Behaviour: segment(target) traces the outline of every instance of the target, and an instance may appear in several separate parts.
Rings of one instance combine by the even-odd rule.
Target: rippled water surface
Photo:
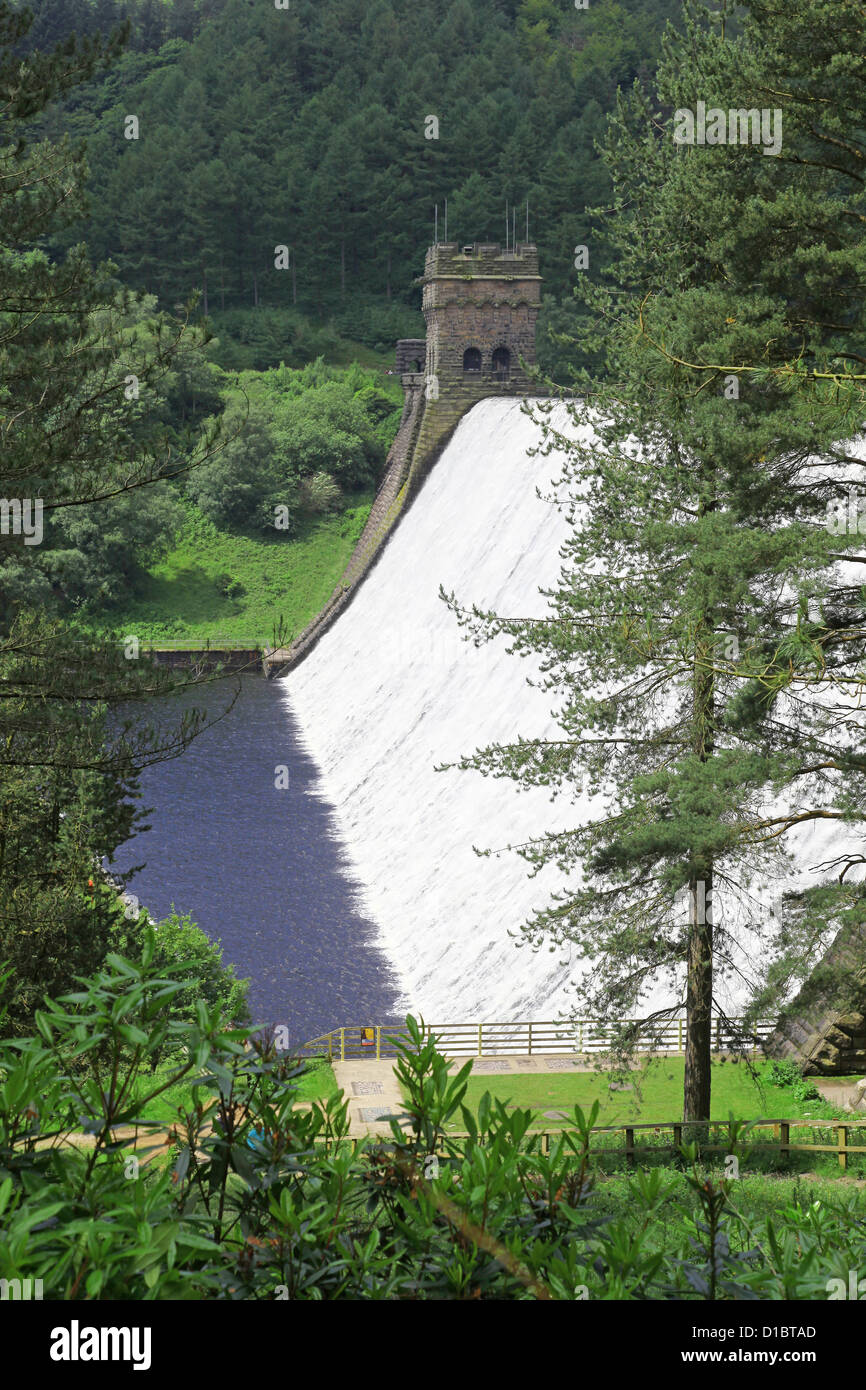
[[[142,781],[144,805],[154,809],[148,819],[151,829],[135,837],[120,853],[111,871],[121,876],[130,866],[146,861],[146,867],[127,884],[155,917],[165,916],[173,907],[189,913],[211,938],[222,938],[225,960],[234,963],[238,975],[251,977],[250,1002],[255,1022],[287,1024],[293,1042],[301,1042],[340,1024],[395,1021],[396,989],[385,957],[371,942],[375,930],[356,905],[354,886],[343,865],[330,807],[320,794],[318,769],[303,746],[297,723],[274,683],[257,676],[243,676],[238,703],[226,717],[202,734],[180,758],[145,770]],[[188,702],[216,713],[225,708],[237,679],[200,688]],[[289,767],[289,790],[275,788],[275,767],[280,763]]]

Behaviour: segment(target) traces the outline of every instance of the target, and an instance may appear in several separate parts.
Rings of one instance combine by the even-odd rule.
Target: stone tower
[[[478,244],[462,247],[455,243],[440,243],[429,248],[424,266],[422,308],[427,326],[425,371],[428,383],[428,401],[436,397],[429,387],[432,378],[441,399],[459,398],[464,409],[478,399],[497,394],[521,395],[531,390],[530,380],[520,364],[521,357],[531,366],[535,361],[535,334],[541,287],[536,246],[523,244],[504,252],[498,244]]]
[[[403,340],[397,344],[397,364],[407,391],[423,386],[423,410],[411,442],[411,464],[407,481],[410,494],[415,492],[463,415],[479,400],[494,395],[522,396],[537,392],[520,360],[530,367],[535,364],[535,337],[542,281],[538,271],[538,253],[535,244],[521,244],[504,252],[498,243],[478,243],[467,247],[456,243],[437,243],[428,249],[425,262],[422,305],[427,328],[426,340]],[[423,375],[416,371],[423,351]]]

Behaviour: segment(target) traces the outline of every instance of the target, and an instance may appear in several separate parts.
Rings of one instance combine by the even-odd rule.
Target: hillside
[[[379,349],[422,330],[415,278],[433,227],[434,203],[458,239],[504,239],[506,201],[522,236],[528,199],[531,237],[542,247],[547,300],[541,335],[542,362],[556,361],[545,327],[563,327],[557,308],[573,296],[575,246],[588,240],[586,207],[605,201],[608,185],[594,147],[619,86],[652,77],[664,23],[680,14],[679,0],[618,0],[577,11],[570,0],[460,0],[444,7],[433,0],[331,0],[327,6],[296,0],[284,11],[234,0],[70,0],[63,7],[42,7],[29,43],[45,47],[73,30],[107,32],[115,21],[131,20],[130,50],[107,74],[81,88],[44,118],[40,129],[54,137],[65,131],[88,141],[92,217],[66,234],[66,243],[84,235],[95,257],[113,260],[125,285],[158,293],[164,309],[199,291],[201,308],[235,339],[244,333],[237,318],[220,323],[221,315],[279,310],[282,316],[258,327],[259,358],[223,356],[225,366],[299,365],[324,347],[303,351],[307,320],[331,320],[337,332]],[[286,246],[285,269],[275,269],[276,246]],[[138,138],[128,138],[130,115],[138,118]],[[604,267],[601,250],[589,272]]]

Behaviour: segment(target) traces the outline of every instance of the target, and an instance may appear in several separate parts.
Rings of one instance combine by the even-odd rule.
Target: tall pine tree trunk
[[[690,918],[688,947],[686,1009],[687,1013],[684,1079],[683,1121],[709,1119],[711,1096],[711,1018],[713,985],[712,870],[702,879],[692,879],[689,885],[689,908]]]
[[[711,1097],[711,1015],[713,995],[713,932],[712,909],[713,865],[711,857],[705,856],[689,883],[689,929],[687,961],[686,1008],[686,1044],[684,1074],[684,1120],[709,1120]],[[707,624],[698,636],[695,656],[693,686],[693,752],[702,763],[714,756],[714,707],[715,681],[713,667],[712,624]]]

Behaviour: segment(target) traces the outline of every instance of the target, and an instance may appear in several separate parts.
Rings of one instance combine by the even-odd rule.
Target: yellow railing
[[[608,1051],[616,1025],[587,1020],[564,1022],[505,1022],[432,1024],[423,1026],[424,1038],[435,1036],[439,1051],[448,1057],[559,1054],[598,1054]],[[310,1041],[300,1051],[306,1055],[326,1055],[331,1062],[363,1057],[394,1057],[396,1050],[392,1038],[406,1039],[405,1029],[399,1025],[353,1025],[335,1029]],[[775,1022],[764,1019],[746,1031],[740,1020],[717,1017],[712,1022],[712,1050],[721,1052],[734,1047],[759,1050],[762,1041],[774,1031]],[[684,1051],[685,1018],[675,1018],[646,1029],[636,1044],[637,1051],[675,1055]]]

